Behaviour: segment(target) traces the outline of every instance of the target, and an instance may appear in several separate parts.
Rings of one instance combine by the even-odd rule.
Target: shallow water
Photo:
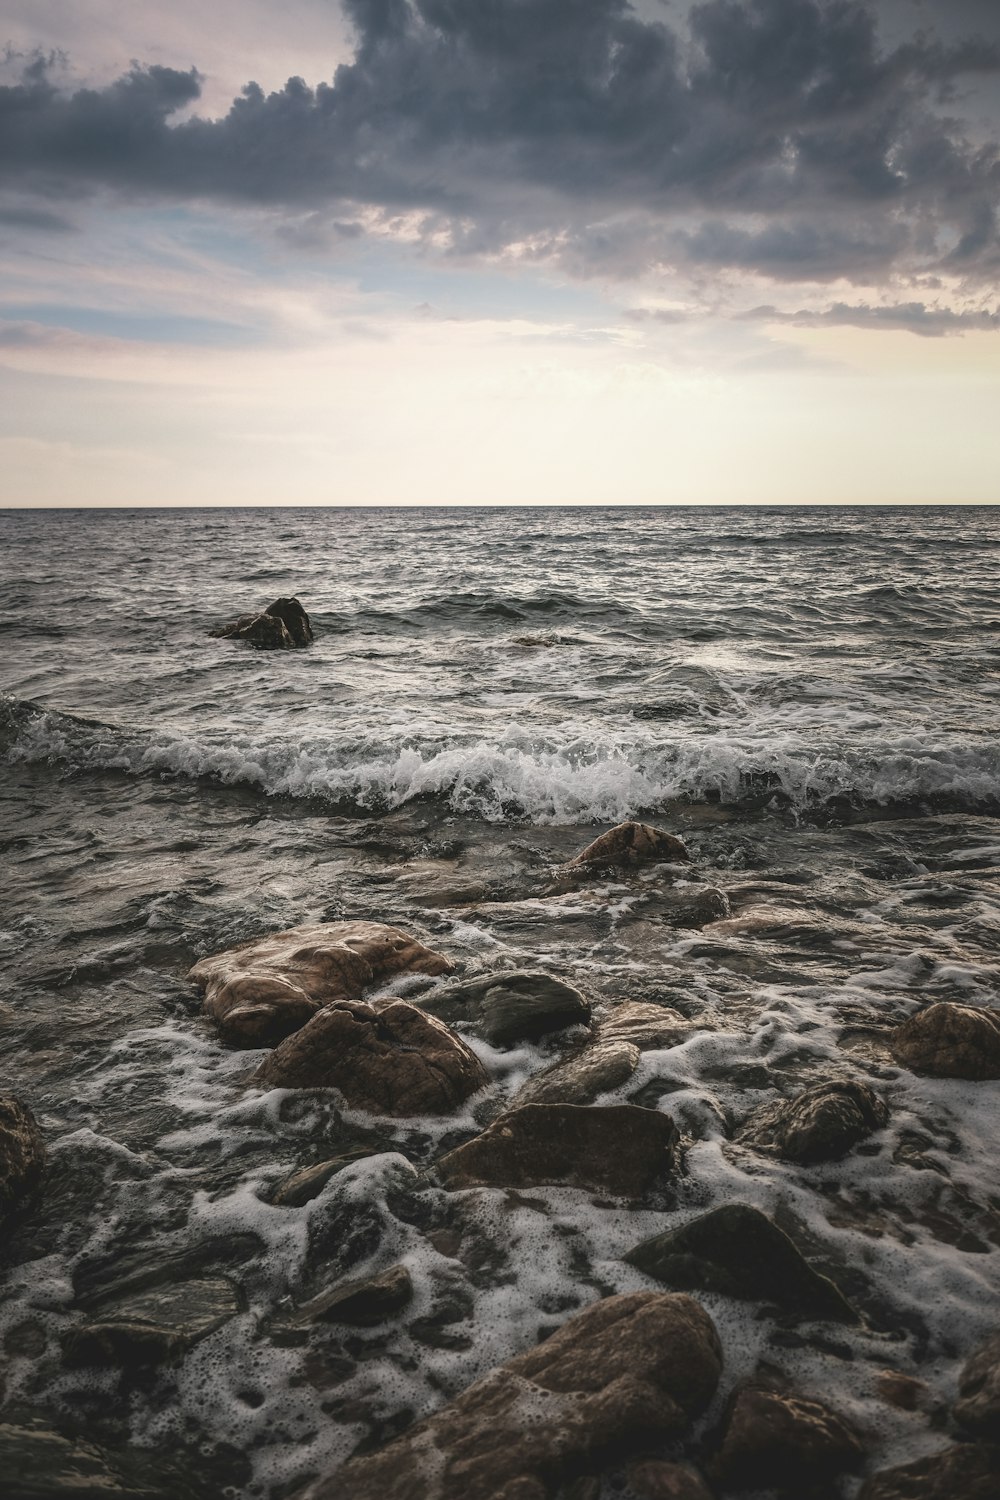
[[[734,1382],[765,1360],[860,1424],[875,1468],[941,1446],[960,1363],[1000,1318],[997,1085],[916,1078],[890,1061],[887,1030],[932,998],[996,1005],[1000,959],[997,516],[992,510],[776,510],[6,513],[0,522],[7,577],[0,684],[0,837],[10,888],[0,919],[6,955],[0,1088],[26,1097],[45,1127],[53,1164],[41,1204],[11,1236],[0,1317],[7,1408],[44,1412],[69,1429],[188,1454],[218,1492],[269,1497],[405,1426],[599,1294],[652,1285],[620,1257],[644,1236],[733,1198],[757,1204],[791,1227],[864,1312],[861,1330],[786,1329],[752,1305],[704,1297],[722,1335],[727,1370],[707,1433]],[[407,926],[472,973],[530,964],[573,979],[604,1015],[621,999],[661,1000],[696,1023],[683,1045],[648,1054],[617,1096],[667,1111],[685,1131],[687,1171],[673,1196],[634,1210],[569,1189],[451,1194],[413,1183],[413,1170],[472,1132],[571,1038],[499,1052],[472,1038],[495,1084],[461,1117],[405,1125],[344,1114],[329,1094],[247,1088],[257,1054],[228,1051],[197,1013],[183,975],[194,959],[269,930],[355,915]],[[81,1290],[130,1256],[212,1245],[236,1234],[244,1309],[167,1372],[123,1393],[112,1376],[64,1368],[59,1341],[81,1320]],[[891,1126],[837,1164],[797,1168],[734,1145],[731,1131],[756,1105],[830,1075],[865,1079],[892,1107]],[[682,835],[692,854],[691,887],[722,890],[729,913],[696,927],[676,915],[685,888],[661,868],[552,895],[552,870],[609,823],[638,813]],[[385,1329],[284,1336],[290,1310],[322,1287],[402,1260],[412,1269],[417,1299]],[[206,635],[220,621],[293,591],[308,605],[318,639],[306,652],[263,653]],[[291,1170],[361,1141],[377,1149],[300,1210],[263,1201]],[[883,1369],[916,1374],[928,1389],[920,1411],[899,1413],[875,1397]],[[629,1493],[612,1473],[605,1496]]]

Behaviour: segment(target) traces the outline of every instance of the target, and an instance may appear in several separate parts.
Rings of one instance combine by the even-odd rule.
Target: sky
[[[1000,0],[442,0],[129,0],[4,0],[0,37],[0,503],[6,506],[224,504],[469,504],[998,503],[1000,496]]]

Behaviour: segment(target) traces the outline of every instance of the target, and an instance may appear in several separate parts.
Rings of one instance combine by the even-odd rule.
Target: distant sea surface
[[[937,1000],[996,1009],[1000,998],[1000,511],[992,509],[687,508],[131,510],[0,513],[0,866],[3,870],[0,1084],[35,1110],[50,1160],[38,1199],[0,1237],[0,1410],[99,1444],[158,1494],[276,1500],[398,1434],[599,1296],[657,1287],[625,1258],[640,1240],[736,1201],[772,1214],[856,1306],[860,1321],[843,1327],[775,1317],[774,1308],[702,1292],[726,1358],[720,1390],[693,1437],[711,1443],[734,1385],[766,1366],[858,1426],[870,1471],[935,1451],[965,1358],[1000,1322],[997,1082],[920,1077],[893,1061],[892,1030]],[[250,1080],[264,1053],[224,1046],[185,975],[196,959],[299,924],[343,919],[391,922],[443,952],[464,978],[539,969],[577,985],[601,1022],[630,1000],[679,1012],[680,1041],[648,1049],[598,1099],[669,1113],[683,1135],[684,1174],[637,1205],[563,1186],[448,1193],[423,1172],[442,1152],[470,1139],[584,1033],[493,1047],[471,1019],[456,1021],[491,1082],[452,1117],[389,1121],[348,1110],[330,1089],[260,1089]],[[793,1163],[741,1143],[740,1128],[757,1110],[831,1079],[864,1083],[889,1109],[889,1122],[837,1162]],[[637,816],[682,837],[691,863],[575,877],[562,868],[599,830]],[[87,1323],[138,1315],[179,1327],[171,1363],[124,1373],[70,1357]],[[413,1303],[386,1322],[360,1330],[296,1317],[320,1293],[403,1262],[412,1277]],[[292,594],[311,614],[316,642],[303,650],[261,652],[210,630]],[[306,1204],[271,1201],[290,1173],[337,1157],[340,1168]],[[885,1370],[919,1380],[913,1411],[885,1404]],[[622,1470],[605,1473],[600,1500],[637,1500]],[[388,988],[419,1003],[427,990],[410,976]]]

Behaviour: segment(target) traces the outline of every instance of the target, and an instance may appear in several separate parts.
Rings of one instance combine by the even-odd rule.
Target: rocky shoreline
[[[539,1340],[439,1402],[429,1416],[403,1412],[401,1430],[374,1428],[352,1458],[280,1492],[311,1500],[595,1500],[600,1494],[690,1500],[754,1491],[821,1500],[859,1489],[862,1500],[995,1500],[1000,1490],[1000,1347],[996,1335],[969,1349],[952,1400],[943,1404],[919,1375],[888,1367],[865,1372],[883,1407],[924,1423],[933,1451],[900,1467],[873,1463],[879,1415],[845,1411],[797,1372],[794,1353],[805,1348],[837,1362],[860,1358],[839,1330],[856,1330],[884,1355],[915,1330],[896,1327],[881,1290],[787,1212],[768,1213],[737,1198],[698,1213],[696,1142],[710,1136],[751,1175],[769,1160],[794,1173],[879,1151],[893,1116],[885,1085],[903,1069],[923,1077],[974,1081],[985,1090],[1000,1074],[1000,1027],[990,1007],[935,997],[885,1025],[843,1028],[843,1061],[789,1089],[787,1071],[737,1116],[703,1093],[697,1102],[656,1083],[656,1069],[687,1046],[708,1044],[721,1022],[647,994],[629,999],[628,955],[620,955],[619,994],[581,985],[539,963],[461,973],[455,958],[399,926],[356,919],[307,923],[198,960],[188,976],[221,1040],[253,1054],[241,1087],[290,1111],[333,1097],[339,1148],[270,1183],[270,1212],[306,1215],[309,1269],[292,1297],[259,1307],[239,1270],[260,1249],[250,1232],[154,1255],[112,1253],[77,1267],[61,1359],[126,1409],[137,1391],[169,1390],[171,1371],[231,1321],[256,1315],[257,1336],[273,1349],[301,1352],[331,1421],[364,1421],[364,1368],[402,1328],[415,1354],[475,1345],[474,1287],[502,1288],[511,1272],[489,1229],[495,1211],[541,1215],[549,1234],[578,1234],[552,1194],[590,1195],[596,1212],[615,1215],[621,1261],[640,1289],[618,1292],[587,1258],[535,1334]],[[558,866],[532,864],[479,885],[437,872],[425,879],[424,903],[504,925],[587,921],[589,912],[629,901],[688,939],[687,953],[712,940],[718,953],[749,935],[801,939],[802,913],[773,899],[777,881],[704,881],[676,836],[634,822],[612,829]],[[217,1494],[242,1483],[239,1463],[198,1480],[156,1475],[157,1458],[136,1488],[133,1451],[48,1426],[40,1411],[16,1406],[0,1430],[0,1466],[19,1477],[14,1496]],[[13,1264],[31,1257],[32,1222],[47,1194],[44,1142],[29,1108],[16,1098],[0,1099],[0,1212],[13,1236]],[[731,1304],[772,1329],[765,1357],[735,1360],[716,1319]],[[954,1194],[936,1207],[940,1234],[960,1247],[991,1212]],[[896,1141],[895,1172],[943,1170],[913,1130]],[[549,1058],[511,1089],[506,1062],[527,1045]],[[399,1257],[401,1224],[431,1259],[431,1297],[411,1255]],[[5,1333],[6,1359],[32,1359],[31,1319]]]

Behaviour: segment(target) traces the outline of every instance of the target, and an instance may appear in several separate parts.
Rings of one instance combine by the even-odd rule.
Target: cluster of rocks
[[[212,637],[238,640],[260,649],[292,649],[309,645],[314,639],[308,614],[297,597],[283,597],[276,600],[260,611],[239,616],[209,633]]]

